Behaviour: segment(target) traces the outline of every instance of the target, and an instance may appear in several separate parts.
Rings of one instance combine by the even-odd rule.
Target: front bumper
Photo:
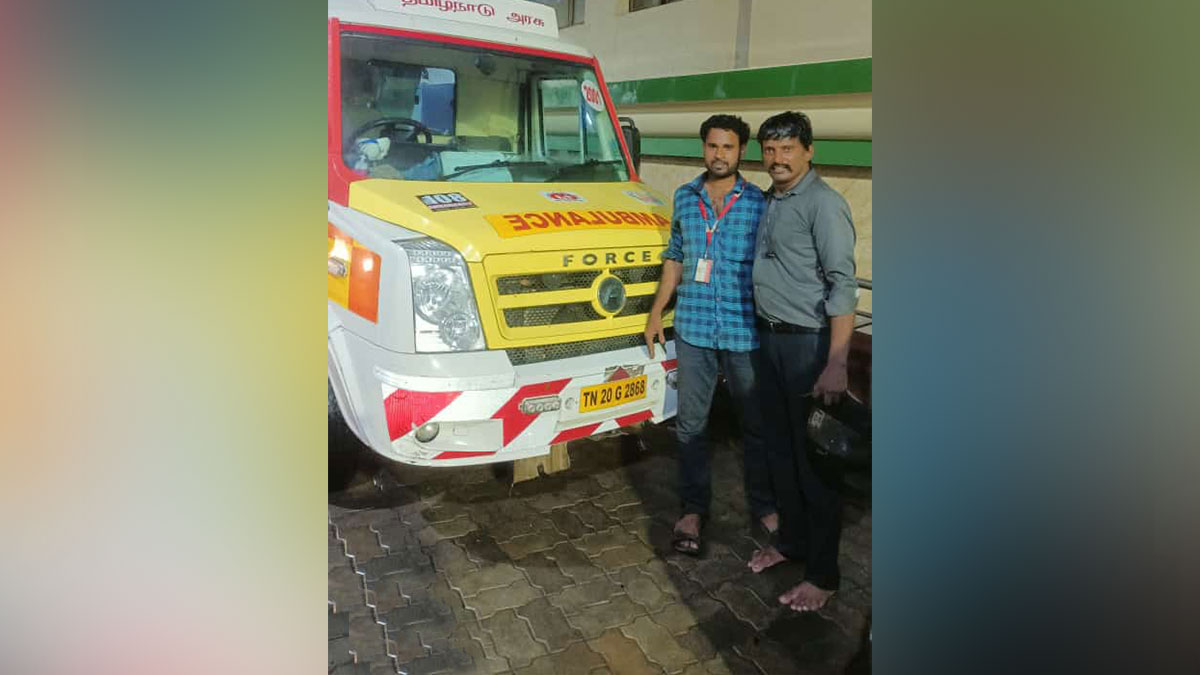
[[[550,446],[646,421],[659,422],[676,415],[677,397],[674,387],[675,354],[673,342],[650,358],[644,346],[514,367],[504,351],[422,355],[400,354],[380,348],[342,330],[336,337],[331,333],[331,360],[336,357],[350,393],[355,421],[350,427],[361,430],[360,438],[377,453],[396,461],[419,465],[459,466],[505,461],[546,454]],[[646,376],[645,397],[587,413],[580,410],[580,391],[586,387],[641,375]]]

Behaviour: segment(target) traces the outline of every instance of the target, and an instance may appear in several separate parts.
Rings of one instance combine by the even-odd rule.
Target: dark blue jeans
[[[770,472],[779,508],[779,551],[787,558],[805,562],[805,579],[822,589],[833,590],[839,587],[838,551],[841,525],[841,499],[837,489],[840,479],[841,465],[834,457],[814,454],[807,439],[807,421],[812,400],[810,394],[828,359],[829,333],[780,334],[764,331],[759,332],[761,347],[756,353],[759,390]]]
[[[676,432],[680,451],[679,474],[680,496],[684,513],[695,513],[707,519],[711,498],[711,478],[708,448],[707,425],[719,369],[724,374],[739,414],[743,439],[745,488],[751,515],[757,520],[776,511],[769,474],[756,393],[756,380],[752,352],[736,352],[703,348],[688,344],[677,336],[675,341],[678,373],[678,401]]]

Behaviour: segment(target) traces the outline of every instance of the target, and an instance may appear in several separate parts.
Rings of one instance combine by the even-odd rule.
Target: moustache
[[[782,164],[774,164],[770,166],[769,170],[774,170],[778,168],[784,169],[790,171],[791,169],[790,165]]]

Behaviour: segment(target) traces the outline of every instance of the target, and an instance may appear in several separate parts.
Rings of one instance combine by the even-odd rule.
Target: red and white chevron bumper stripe
[[[476,464],[544,454],[550,445],[574,440],[650,420],[674,416],[674,395],[667,396],[667,373],[675,369],[677,363],[672,359],[646,365],[647,394],[645,399],[603,411],[582,414],[577,411],[580,388],[605,383],[599,374],[534,383],[501,389],[430,392],[411,391],[384,384],[382,388],[389,437],[398,453],[432,464]],[[427,423],[438,423],[442,434],[461,434],[467,440],[447,450],[444,443],[421,444],[415,440],[414,431]],[[549,396],[559,397],[560,409],[544,412],[527,412],[521,409],[522,402]],[[670,410],[663,410],[669,400]]]

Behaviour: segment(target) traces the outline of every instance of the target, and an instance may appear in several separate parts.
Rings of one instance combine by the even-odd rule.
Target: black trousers
[[[810,393],[828,359],[829,333],[774,333],[760,329],[757,371],[763,425],[768,449],[767,453],[780,520],[779,550],[786,558],[805,562],[805,580],[825,590],[834,590],[839,587],[838,550],[841,531],[841,499],[837,489],[840,482],[841,466],[835,458],[812,452],[806,433],[806,424],[812,400]]]

